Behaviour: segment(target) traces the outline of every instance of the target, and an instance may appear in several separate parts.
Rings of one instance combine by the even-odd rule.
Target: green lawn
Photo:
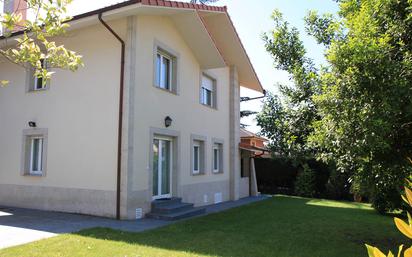
[[[367,256],[364,245],[366,243],[378,246],[385,251],[407,241],[395,228],[391,217],[380,216],[367,205],[323,200],[276,196],[271,199],[237,208],[224,212],[181,222],[158,229],[141,233],[129,233],[101,228],[85,230],[75,234],[67,234],[25,245],[5,249],[0,252],[0,256],[101,256],[237,256],[265,256],[290,257],[294,256],[305,257],[327,257],[342,256],[346,257]]]

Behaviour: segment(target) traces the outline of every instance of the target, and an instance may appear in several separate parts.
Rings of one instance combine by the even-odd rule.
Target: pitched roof
[[[268,141],[267,139],[258,135],[243,128],[240,128],[240,137],[243,138],[256,138],[260,139],[264,141]]]
[[[164,10],[188,11],[192,10],[199,18],[208,34],[227,66],[237,66],[239,75],[238,75],[240,84],[246,87],[263,93],[263,88],[256,73],[248,55],[232,22],[225,6],[212,6],[201,4],[194,4],[186,2],[162,0],[128,0],[119,3],[73,16],[69,22],[79,21],[86,18],[103,13],[111,13],[115,12],[126,15],[131,15],[130,9],[142,7],[159,9]],[[12,36],[20,35],[24,31],[19,31],[12,34]],[[5,38],[0,36],[0,40]]]
[[[100,13],[109,11],[137,4],[140,4],[148,6],[167,7],[174,8],[187,9],[200,10],[218,12],[223,12],[223,13],[227,12],[227,6],[218,7],[220,6],[212,6],[201,4],[195,4],[184,2],[177,1],[157,0],[128,0],[116,4],[107,6],[99,9],[93,10],[88,12],[73,16],[72,20],[75,20],[95,15]]]

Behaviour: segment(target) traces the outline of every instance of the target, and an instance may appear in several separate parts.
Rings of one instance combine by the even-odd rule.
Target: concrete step
[[[179,202],[177,203],[163,204],[159,206],[152,207],[152,213],[166,214],[176,212],[178,212],[191,209],[193,208],[193,204],[189,203],[185,203]]]
[[[192,208],[185,210],[177,211],[169,213],[149,213],[145,216],[148,218],[152,218],[155,219],[172,221],[195,216],[200,215],[205,213],[206,209],[202,207],[195,207],[197,208]]]
[[[171,198],[165,199],[161,199],[152,201],[152,209],[156,208],[173,204],[176,204],[181,203],[182,199],[183,198],[173,197]]]

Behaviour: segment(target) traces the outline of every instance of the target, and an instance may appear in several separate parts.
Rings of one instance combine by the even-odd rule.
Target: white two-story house
[[[67,34],[55,40],[83,56],[84,67],[75,72],[57,70],[50,82],[44,86],[40,79],[35,78],[30,69],[25,69],[0,59],[0,78],[10,80],[10,85],[0,89],[0,205],[87,214],[128,219],[144,216],[152,211],[153,203],[180,200],[196,207],[249,196],[249,180],[240,176],[239,93],[241,86],[262,92],[262,87],[225,8],[161,0],[131,0],[73,17]],[[180,208],[181,213],[189,213],[189,208]]]

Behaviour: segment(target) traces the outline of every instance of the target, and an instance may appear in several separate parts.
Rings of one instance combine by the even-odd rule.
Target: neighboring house
[[[255,158],[270,158],[271,156],[269,149],[265,145],[268,141],[267,139],[257,135],[243,128],[240,128],[240,140],[239,147],[241,150],[241,161],[240,159],[241,178],[240,182],[242,185],[241,187],[244,191],[247,187],[249,190],[243,194],[247,193],[251,195],[258,195],[258,188],[256,176],[255,165]]]
[[[151,213],[153,201],[181,198],[185,202],[200,206],[238,199],[249,195],[248,187],[240,173],[239,96],[240,86],[262,92],[262,88],[225,8],[159,0],[132,0],[73,17],[68,34],[55,40],[82,55],[85,66],[74,73],[58,70],[47,85],[43,86],[40,79],[33,78],[32,72],[0,59],[0,78],[10,80],[10,86],[0,89],[0,205],[87,214],[128,219],[132,219]],[[112,29],[124,41],[125,55],[121,56],[121,43],[108,28]],[[124,73],[121,67],[124,58]]]
[[[241,140],[240,145],[241,147],[249,149],[255,152],[255,156],[256,155],[260,157],[268,158],[270,157],[270,153],[268,148],[267,148],[266,144],[268,141],[267,139],[262,137],[243,128],[240,128],[240,134]]]

